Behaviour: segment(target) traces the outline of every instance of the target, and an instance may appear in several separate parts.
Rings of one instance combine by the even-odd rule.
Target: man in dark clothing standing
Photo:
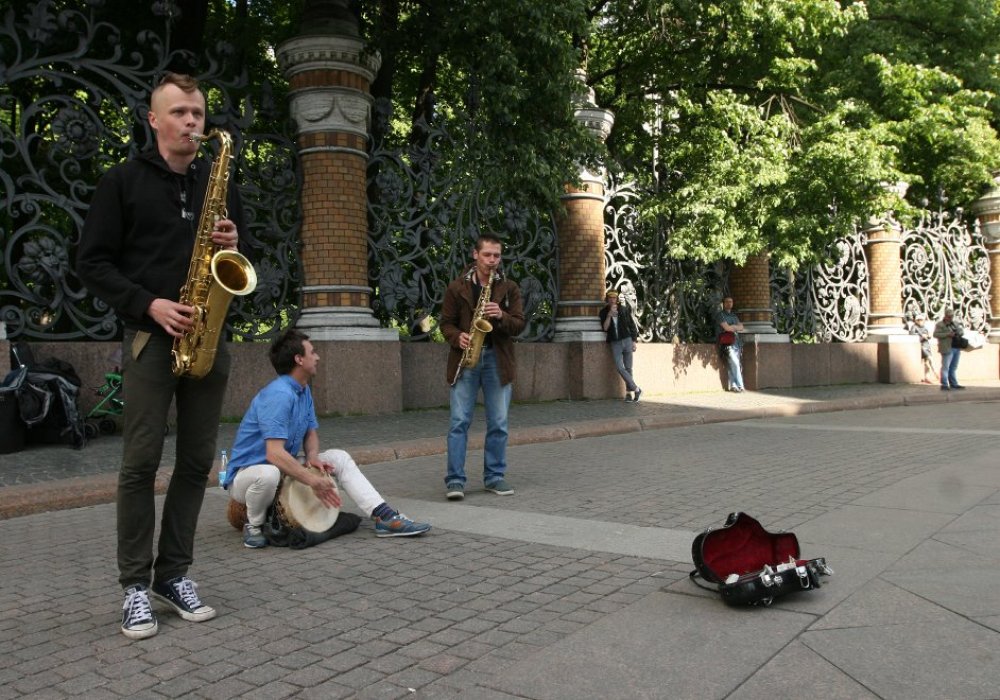
[[[486,490],[499,495],[513,495],[513,488],[505,481],[508,431],[507,417],[516,370],[513,339],[524,330],[525,322],[519,285],[504,276],[501,270],[501,243],[498,237],[487,232],[479,236],[473,251],[473,266],[448,286],[442,308],[440,328],[451,347],[446,370],[447,381],[451,384],[450,396],[451,414],[447,445],[446,498],[460,501],[464,496],[466,479],[465,464],[468,434],[478,394],[482,387],[487,424],[484,449],[484,483]],[[483,315],[493,328],[485,337],[479,361],[474,367],[460,368],[460,362],[472,339],[470,331],[479,301],[493,273],[493,280],[488,299],[484,304]]]
[[[599,313],[600,324],[606,333],[606,340],[610,345],[616,367],[626,386],[626,401],[638,402],[642,391],[635,382],[633,376],[633,355],[637,347],[638,334],[636,325],[628,306],[619,304],[619,293],[613,289],[606,292],[606,303]]]
[[[202,621],[215,617],[215,610],[199,601],[194,582],[186,576],[193,559],[195,529],[215,451],[220,414],[231,362],[225,343],[221,342],[211,371],[201,379],[173,376],[171,352],[174,340],[192,327],[193,308],[179,303],[180,291],[188,275],[200,212],[212,164],[198,156],[198,145],[190,135],[204,133],[207,103],[194,78],[169,72],[151,94],[148,120],[156,135],[156,148],[108,171],[96,188],[77,252],[77,273],[91,293],[114,308],[123,324],[124,449],[117,490],[118,578],[125,591],[121,630],[128,638],[141,639],[154,635],[159,627],[148,597],[151,592],[187,620]],[[176,400],[176,460],[163,508],[157,555],[153,556],[155,520],[154,484],[161,457],[170,401]],[[210,238],[218,248],[236,249],[246,224],[236,187],[227,188],[228,217],[216,222]]]

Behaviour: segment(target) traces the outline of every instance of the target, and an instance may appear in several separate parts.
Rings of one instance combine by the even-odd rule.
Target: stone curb
[[[764,418],[904,406],[965,401],[1000,400],[1000,389],[971,387],[963,391],[863,397],[783,404],[737,409],[695,409],[633,418],[591,419],[556,425],[542,425],[510,430],[509,445],[525,445],[644,431]],[[75,477],[34,484],[0,488],[0,520],[55,510],[62,510],[114,502],[117,485],[117,472],[86,477]],[[445,454],[447,441],[441,437],[416,439],[383,445],[351,448],[351,455],[359,465],[372,464]],[[160,470],[156,480],[156,494],[165,492],[172,470]],[[482,450],[484,435],[476,434],[469,436],[468,449]],[[218,486],[214,473],[209,480],[209,487]]]
[[[117,472],[83,477],[74,477],[33,484],[10,486],[0,489],[0,520],[56,510],[67,510],[112,502],[116,499],[117,481]],[[161,469],[157,474],[154,488],[157,494],[165,493],[173,469]],[[211,485],[217,486],[217,479],[213,476]]]

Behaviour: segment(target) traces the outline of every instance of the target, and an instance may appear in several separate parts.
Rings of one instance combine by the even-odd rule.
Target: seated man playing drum
[[[307,335],[291,327],[281,333],[273,342],[269,352],[270,360],[279,376],[262,389],[254,398],[239,427],[223,483],[235,501],[246,505],[248,523],[243,528],[243,544],[249,548],[265,547],[268,542],[261,529],[278,490],[283,474],[309,487],[317,500],[326,508],[338,509],[342,503],[331,474],[358,506],[374,520],[376,536],[387,537],[419,535],[431,529],[429,524],[415,522],[390,507],[362,473],[348,453],[342,450],[328,450],[319,454],[318,426],[309,383],[316,373],[319,357]],[[304,450],[304,466],[295,456]]]

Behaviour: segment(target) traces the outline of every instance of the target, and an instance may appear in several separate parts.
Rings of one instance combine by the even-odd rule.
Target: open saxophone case
[[[770,533],[754,518],[744,513],[730,513],[723,527],[708,529],[697,535],[692,545],[692,558],[696,569],[689,574],[692,582],[701,587],[719,592],[724,602],[731,605],[770,605],[774,599],[795,591],[820,588],[820,577],[834,573],[823,558],[801,560],[799,543],[795,534],[786,532]]]

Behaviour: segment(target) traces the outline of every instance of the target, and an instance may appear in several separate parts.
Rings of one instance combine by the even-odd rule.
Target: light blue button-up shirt
[[[252,401],[239,426],[231,454],[224,483],[227,489],[240,469],[249,466],[266,463],[266,439],[282,439],[286,450],[296,457],[301,451],[305,435],[309,430],[318,428],[310,387],[302,385],[289,375],[281,375],[261,389]]]

